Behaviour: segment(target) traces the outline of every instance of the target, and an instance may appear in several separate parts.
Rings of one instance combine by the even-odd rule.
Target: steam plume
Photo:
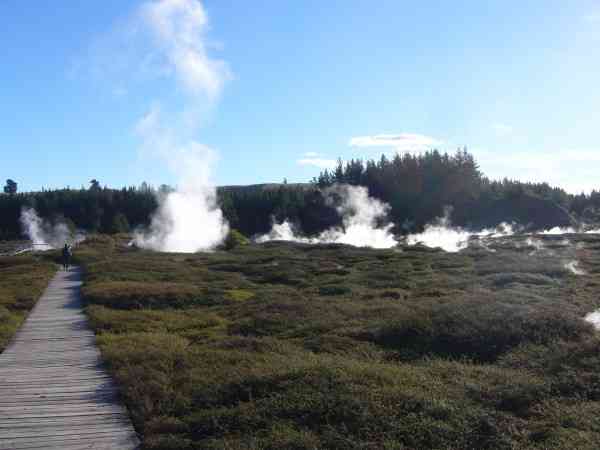
[[[201,0],[151,0],[141,5],[138,16],[138,24],[149,32],[153,46],[145,57],[158,59],[159,71],[164,71],[175,76],[177,83],[193,96],[205,96],[210,100],[215,100],[220,94],[225,83],[231,76],[226,61],[215,59],[208,55],[205,34],[209,25],[208,17]]]
[[[139,230],[134,236],[134,242],[137,246],[157,251],[180,252],[191,252],[211,250],[224,240],[228,232],[228,226],[217,204],[216,190],[210,179],[211,170],[216,158],[216,152],[194,139],[198,126],[198,117],[204,105],[211,104],[218,99],[225,82],[230,76],[226,63],[208,56],[205,35],[208,25],[208,19],[202,3],[196,0],[154,0],[145,2],[140,8],[136,26],[148,34],[151,48],[141,47],[146,50],[139,56],[140,62],[147,60],[157,60],[162,75],[170,76],[179,87],[184,100],[184,107],[176,113],[166,114],[157,102],[136,126],[136,133],[143,141],[142,149],[145,156],[157,157],[177,177],[178,185],[175,191],[159,198],[159,205],[148,230]]]
[[[149,230],[138,231],[134,236],[134,241],[137,246],[157,251],[174,252],[193,252],[212,249],[223,241],[227,234],[229,228],[217,204],[216,188],[210,183],[210,171],[217,154],[211,149],[195,141],[179,146],[173,141],[168,130],[160,129],[158,109],[154,109],[138,124],[137,131],[144,140],[147,147],[152,149],[165,159],[170,169],[178,176],[180,183],[176,191],[159,198],[159,209],[152,218]]]
[[[406,241],[408,245],[422,244],[428,247],[434,248],[438,247],[447,252],[457,252],[467,247],[472,238],[481,238],[480,245],[491,251],[494,250],[488,248],[484,240],[487,238],[494,238],[513,235],[515,231],[513,225],[505,223],[500,224],[496,229],[485,229],[478,232],[469,231],[459,227],[452,226],[450,221],[451,209],[447,207],[443,217],[438,218],[435,222],[427,225],[422,233],[411,234],[407,237]]]
[[[533,249],[529,254],[529,256],[533,256],[537,253],[544,251],[546,248],[543,243],[540,239],[533,238],[529,236],[526,240],[525,242],[526,246],[534,248]],[[551,253],[552,255],[552,252],[548,252]]]
[[[564,267],[568,270],[575,275],[586,275],[586,274],[585,270],[584,270],[579,267],[579,263],[576,259],[565,264]]]
[[[335,185],[324,192],[327,197],[328,203],[333,204],[337,195],[341,200],[336,209],[342,217],[343,227],[333,227],[323,232],[318,236],[313,238],[302,237],[295,232],[291,224],[286,221],[280,224],[274,224],[272,230],[267,234],[256,238],[257,242],[264,242],[272,240],[283,240],[316,244],[321,243],[338,243],[351,245],[359,247],[386,248],[394,247],[398,243],[391,232],[392,224],[388,223],[381,227],[377,227],[378,221],[384,219],[390,206],[369,196],[366,187],[345,185]]]
[[[62,247],[66,242],[71,244],[81,242],[85,237],[80,233],[73,235],[68,226],[63,222],[52,224],[41,219],[33,208],[24,208],[21,210],[20,221],[23,232],[32,242],[33,246],[31,250],[40,251],[45,251]]]
[[[560,227],[553,227],[553,228],[541,231],[539,234],[550,235],[555,235],[570,234],[578,232],[573,228],[571,227],[562,228]]]
[[[584,320],[594,325],[594,327],[598,330],[600,330],[600,310],[590,313],[584,317]]]
[[[444,216],[434,223],[426,225],[425,229],[422,233],[412,234],[407,237],[407,245],[415,245],[420,243],[428,247],[439,247],[448,252],[456,252],[467,247],[469,239],[474,234],[457,227],[451,227],[448,213]]]
[[[255,239],[257,243],[262,243],[275,240],[280,241],[289,241],[305,243],[318,243],[318,239],[312,238],[302,237],[295,231],[293,225],[287,220],[281,223],[274,223],[269,233],[259,236]]]
[[[414,245],[420,243],[429,247],[438,247],[448,252],[456,252],[466,248],[477,239],[476,241],[479,245],[488,250],[495,251],[487,246],[486,239],[491,239],[501,237],[512,236],[523,228],[513,224],[502,223],[495,229],[484,229],[480,231],[469,231],[459,227],[452,226],[450,221],[451,209],[447,208],[443,217],[438,218],[434,222],[427,225],[422,233],[410,234],[406,241],[408,245]],[[544,245],[539,239],[535,239],[530,236],[545,235],[552,236],[575,233],[579,232],[574,228],[570,227],[562,228],[557,226],[552,228],[529,234],[525,234],[528,238],[525,245],[535,247],[531,254],[539,251],[544,250]],[[585,233],[596,233],[600,230],[590,230]]]

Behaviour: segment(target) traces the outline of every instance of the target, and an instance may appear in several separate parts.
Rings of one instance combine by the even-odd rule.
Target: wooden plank
[[[81,449],[94,450],[107,450],[137,448],[138,441],[136,436],[129,433],[113,433],[97,433],[84,435],[52,438],[44,437],[28,439],[7,439],[6,442],[0,442],[0,450],[28,449],[65,450],[77,450]]]
[[[63,426],[65,422],[62,418],[50,417],[44,418],[22,419],[18,421],[12,421],[0,422],[0,429],[13,429],[21,427],[27,427],[33,425],[37,425],[41,427],[52,426]],[[71,425],[77,425],[89,423],[95,424],[106,423],[129,423],[129,417],[124,414],[120,415],[115,415],[70,417],[68,423]]]
[[[58,406],[54,405],[31,405],[23,404],[15,407],[7,406],[2,406],[0,414],[0,419],[14,416],[42,414],[89,413],[93,412],[116,413],[122,413],[126,410],[115,402],[102,402],[98,401],[91,404],[77,405],[79,404],[71,404],[67,401]]]
[[[22,384],[15,387],[12,391],[6,390],[0,390],[0,401],[14,395],[29,395],[33,394],[48,395],[55,393],[99,392],[116,391],[111,379],[103,379],[98,381],[83,382],[74,384],[59,384],[49,383],[37,385],[26,385]]]
[[[57,381],[54,377],[47,377],[39,376],[33,377],[29,380],[25,381],[18,378],[4,377],[0,378],[0,384],[7,383],[17,387],[20,385],[32,386],[41,385],[45,386],[48,382],[53,380],[55,381],[54,385],[72,385],[73,383],[96,382],[100,382],[104,380],[110,380],[111,378],[105,375],[99,375],[91,374],[87,375],[83,374],[66,376]]]
[[[116,433],[123,432],[121,423],[115,424],[103,424],[97,425],[89,424],[81,426],[67,425],[40,428],[37,426],[33,426],[3,431],[3,436],[7,439],[31,439],[32,432],[36,434],[40,437],[47,438],[78,436],[101,433]]]
[[[116,412],[112,411],[105,412],[96,410],[91,412],[68,412],[62,411],[58,413],[54,412],[46,413],[42,412],[14,415],[9,416],[4,418],[0,417],[0,423],[8,423],[12,422],[17,423],[24,419],[31,419],[60,418],[65,420],[69,420],[69,418],[91,416],[101,417],[99,416],[121,415],[126,414],[126,410]]]
[[[63,449],[67,450],[90,449],[105,450],[138,448],[139,442],[126,409],[119,403],[117,387],[103,367],[100,354],[95,344],[95,338],[82,311],[80,295],[81,273],[76,269],[69,272],[61,272],[56,275],[5,352],[0,355],[0,449]]]

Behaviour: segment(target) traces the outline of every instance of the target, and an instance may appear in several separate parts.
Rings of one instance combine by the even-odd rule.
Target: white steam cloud
[[[198,0],[158,0],[144,3],[139,10],[140,25],[145,27],[150,33],[154,43],[154,48],[152,54],[147,56],[154,57],[158,54],[162,62],[161,66],[166,74],[174,74],[178,82],[190,93],[194,95],[205,95],[210,99],[216,99],[220,94],[226,80],[230,78],[230,72],[226,62],[212,58],[208,55],[205,36],[208,26],[208,18],[202,3]]]
[[[448,252],[457,252],[466,248],[471,244],[475,243],[488,250],[494,252],[487,246],[486,239],[511,236],[523,229],[514,224],[502,223],[494,229],[484,229],[480,231],[471,231],[451,225],[451,208],[447,208],[443,216],[426,225],[423,232],[408,235],[406,239],[407,245],[421,244],[433,248],[441,248]],[[532,233],[522,234],[528,237],[525,244],[533,248],[531,255],[546,250],[541,240],[537,239],[531,236],[556,236],[583,232],[572,227],[555,227]],[[592,229],[584,232],[587,234],[595,234],[600,233],[599,229]]]
[[[45,251],[62,247],[66,243],[72,244],[81,242],[85,237],[78,232],[75,236],[64,222],[60,222],[53,224],[41,219],[33,208],[24,208],[21,210],[20,221],[23,233],[32,241],[32,248],[25,250]]]
[[[579,267],[579,263],[576,259],[565,264],[564,267],[573,274],[576,275],[580,276],[582,275],[586,275],[586,271]]]
[[[422,233],[412,234],[408,236],[406,241],[408,245],[413,245],[422,244],[428,247],[435,248],[439,247],[448,252],[456,252],[468,246],[468,242],[473,233],[462,229],[458,227],[450,227],[448,214],[433,223],[426,225],[425,229]]]
[[[142,65],[145,60],[158,60],[163,75],[172,77],[177,85],[181,87],[185,100],[183,109],[176,114],[167,115],[157,102],[136,126],[136,135],[142,139],[142,148],[144,156],[158,157],[177,178],[178,184],[175,191],[159,197],[159,206],[148,229],[138,231],[134,236],[134,243],[140,247],[157,251],[174,252],[192,252],[212,250],[226,238],[229,228],[217,203],[216,189],[210,179],[211,168],[216,160],[216,152],[193,138],[197,130],[199,112],[204,104],[210,104],[218,98],[230,74],[227,64],[208,55],[205,35],[208,27],[208,19],[202,3],[196,0],[157,0],[144,3],[138,12],[136,27],[149,34],[151,46],[138,56]]]
[[[590,323],[598,330],[600,330],[600,310],[587,314],[584,318],[584,320]]]
[[[468,247],[472,238],[494,238],[513,235],[514,233],[513,225],[505,223],[500,224],[496,229],[487,229],[477,232],[469,231],[459,227],[452,227],[450,219],[451,209],[447,208],[443,217],[439,218],[431,224],[426,225],[423,232],[408,235],[406,239],[406,243],[411,246],[421,244],[433,248],[440,248],[447,252],[457,252]],[[488,248],[484,240],[480,240],[480,245],[493,252],[494,250]]]
[[[280,224],[274,224],[270,232],[257,238],[256,242],[265,242],[273,240],[280,240],[300,242],[313,244],[326,243],[336,243],[352,245],[357,247],[390,248],[397,245],[397,241],[391,232],[392,224],[388,223],[381,227],[377,226],[379,221],[384,219],[390,207],[386,204],[369,196],[367,188],[359,186],[337,185],[324,191],[328,201],[333,203],[336,195],[340,197],[340,202],[336,209],[342,217],[343,227],[334,227],[324,231],[316,237],[304,237],[296,233],[291,224],[287,220]]]
[[[211,250],[224,240],[228,232],[229,228],[217,203],[216,189],[210,182],[210,171],[217,154],[211,149],[195,141],[179,146],[174,142],[169,132],[161,128],[159,122],[159,109],[154,109],[138,123],[137,132],[144,140],[144,145],[165,158],[171,170],[178,175],[180,183],[176,190],[159,198],[159,207],[148,230],[137,231],[134,236],[134,242],[137,246],[157,251],[172,252],[193,252]]]
[[[559,235],[576,233],[577,232],[574,228],[570,227],[563,228],[559,227],[553,227],[553,228],[541,231],[542,232],[540,232],[536,234],[551,235]]]
[[[532,256],[540,252],[544,252],[546,248],[543,243],[540,239],[536,239],[528,236],[525,242],[525,245],[532,248],[532,250],[529,254],[529,256]]]

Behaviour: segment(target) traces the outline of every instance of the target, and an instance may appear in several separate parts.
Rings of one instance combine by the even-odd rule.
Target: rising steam
[[[294,228],[294,226],[288,221],[286,220],[281,223],[273,223],[271,230],[266,234],[259,236],[255,239],[256,242],[261,243],[272,241],[289,241],[305,243],[318,243],[317,238],[309,238],[301,236]]]
[[[177,177],[177,187],[175,191],[158,197],[159,205],[148,229],[138,231],[134,236],[134,243],[140,247],[157,251],[174,252],[192,252],[212,250],[225,239],[229,228],[217,203],[216,189],[210,179],[211,169],[217,158],[215,151],[195,140],[199,124],[199,118],[207,106],[216,103],[226,80],[230,77],[227,65],[224,61],[213,59],[208,54],[205,34],[208,28],[208,18],[201,2],[197,0],[150,0],[141,5],[136,18],[135,27],[145,38],[136,64],[143,65],[144,61],[154,61],[159,67],[158,73],[163,77],[170,77],[176,85],[183,104],[174,109],[163,108],[157,101],[147,114],[136,125],[136,135],[142,139],[142,151],[144,158],[156,158]]]
[[[544,244],[534,235],[553,236],[566,235],[585,231],[569,227],[555,227],[533,233],[522,233],[523,227],[516,224],[501,223],[494,229],[484,229],[480,231],[471,231],[452,225],[450,220],[451,208],[447,208],[443,216],[426,225],[423,232],[408,235],[405,242],[409,245],[421,244],[433,248],[441,248],[448,252],[457,252],[466,248],[473,243],[490,251],[495,251],[488,247],[489,239],[511,236],[517,233],[527,236],[526,245],[533,248],[531,255],[545,250]],[[599,234],[600,230],[592,229],[584,232],[588,234]],[[571,267],[567,268],[574,273]]]
[[[587,314],[584,318],[584,320],[590,323],[598,330],[600,330],[600,310]]]
[[[586,275],[586,271],[581,268],[580,269],[579,262],[576,260],[572,260],[574,261],[570,261],[564,265],[565,269],[566,269],[570,272],[575,275],[581,276],[582,275]]]
[[[159,121],[159,111],[155,108],[138,125],[137,132],[144,140],[146,147],[151,149],[166,160],[168,166],[178,177],[180,184],[175,191],[159,197],[159,207],[153,217],[149,229],[138,231],[134,236],[134,242],[137,246],[157,251],[172,252],[193,252],[211,250],[225,239],[229,228],[217,203],[216,189],[210,182],[210,171],[216,156],[213,150],[195,141],[191,141],[180,147],[172,139],[168,131],[160,128]]]
[[[537,234],[551,235],[559,235],[576,233],[577,231],[572,227],[553,227],[553,228],[541,231],[541,232]]]
[[[388,223],[378,228],[378,222],[384,219],[388,212],[390,206],[369,196],[366,187],[344,185],[336,185],[324,191],[328,203],[334,205],[336,198],[340,199],[336,209],[342,217],[343,227],[333,227],[323,232],[316,237],[304,237],[298,234],[287,220],[280,224],[274,224],[272,229],[269,233],[257,238],[256,242],[264,242],[272,240],[282,240],[315,244],[322,243],[336,243],[352,245],[357,247],[388,248],[394,247],[398,243],[391,232],[392,224]]]
[[[81,242],[85,237],[80,233],[73,234],[65,222],[50,223],[41,219],[33,208],[24,208],[21,210],[20,221],[23,232],[32,242],[32,248],[26,250],[45,251],[62,247],[66,243],[72,244]]]
[[[413,245],[420,244],[434,248],[438,247],[448,252],[457,252],[462,249],[467,247],[469,239],[474,234],[458,227],[451,227],[448,214],[447,214],[433,223],[426,225],[425,229],[422,233],[412,234],[408,236],[406,241],[408,245]]]
[[[421,244],[433,248],[441,248],[447,252],[457,252],[468,247],[472,239],[480,239],[478,244],[491,251],[495,251],[488,248],[485,239],[490,238],[494,238],[514,235],[514,225],[503,223],[494,229],[486,229],[476,232],[466,230],[460,227],[452,226],[450,218],[451,213],[451,209],[447,208],[443,217],[436,219],[433,223],[426,225],[423,232],[408,235],[405,242],[409,245]]]

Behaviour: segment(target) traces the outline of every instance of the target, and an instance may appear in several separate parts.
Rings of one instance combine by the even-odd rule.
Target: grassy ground
[[[54,264],[38,256],[26,255],[0,257],[0,352],[4,350],[12,337],[46,287],[56,269]]]
[[[99,236],[89,240],[76,253],[87,269],[84,291],[89,315],[105,359],[123,388],[123,395],[147,449],[318,449],[597,449],[600,444],[600,339],[592,327],[580,318],[600,306],[597,291],[600,281],[600,239],[592,236],[571,237],[569,246],[557,238],[545,238],[543,251],[535,242],[497,241],[493,250],[473,249],[455,255],[422,248],[377,251],[340,246],[310,246],[274,243],[209,254],[187,255],[150,253],[127,248],[122,240]],[[590,275],[574,276],[563,264],[575,257]]]
[[[25,241],[0,241],[0,256],[6,256],[11,255],[15,252],[29,246],[31,242]]]

